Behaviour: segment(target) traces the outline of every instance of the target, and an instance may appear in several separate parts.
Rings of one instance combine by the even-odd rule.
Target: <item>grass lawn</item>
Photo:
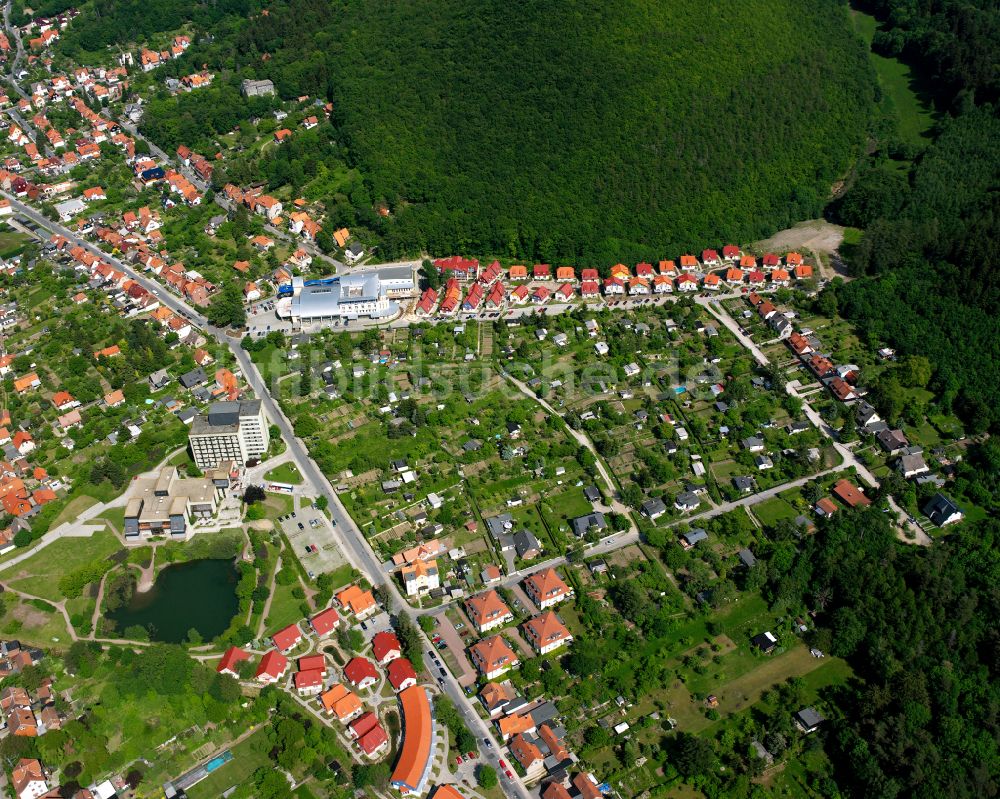
[[[3,634],[18,638],[24,642],[35,644],[42,647],[48,646],[55,642],[68,642],[70,638],[65,619],[55,607],[46,608],[26,602],[8,605],[7,611],[0,625],[0,630]]]
[[[294,485],[299,485],[304,481],[297,467],[292,463],[283,463],[271,470],[265,474],[265,480],[269,481]]]
[[[87,495],[82,495],[74,498],[66,505],[58,516],[52,521],[49,529],[54,529],[58,527],[62,524],[74,521],[78,516],[91,507],[99,503],[97,499]]]
[[[869,51],[869,57],[875,69],[885,97],[883,101],[887,109],[894,112],[901,138],[921,146],[927,143],[928,133],[935,121],[931,105],[917,86],[917,79],[909,66],[894,58],[887,58]],[[878,26],[877,20],[870,15],[853,10],[852,15],[855,28],[869,46]]]
[[[270,634],[290,624],[302,619],[303,615],[299,606],[304,600],[297,599],[292,594],[292,590],[300,585],[297,581],[287,586],[275,584],[274,593],[265,623],[265,634]],[[283,555],[283,568],[285,567]]]
[[[294,506],[292,497],[284,494],[268,494],[263,503],[267,518],[273,521],[292,512]]]
[[[232,748],[233,760],[220,767],[203,780],[187,790],[188,796],[192,799],[214,799],[219,796],[231,786],[242,784],[260,767],[269,767],[271,762],[267,754],[269,743],[262,728]]]
[[[107,510],[98,516],[98,517],[111,523],[117,531],[122,532],[124,528],[124,517],[125,511],[124,507],[116,507]]]
[[[8,259],[22,252],[26,244],[30,241],[30,237],[22,233],[15,231],[5,224],[0,230],[0,258]]]
[[[798,514],[795,508],[779,496],[753,506],[752,509],[753,514],[766,526],[772,526],[782,519],[794,519]]]
[[[102,560],[121,549],[121,542],[108,530],[102,530],[89,537],[63,538],[53,542],[26,560],[9,569],[5,579],[13,588],[55,601],[63,598],[58,586],[59,580],[62,576],[82,566],[98,560]]]

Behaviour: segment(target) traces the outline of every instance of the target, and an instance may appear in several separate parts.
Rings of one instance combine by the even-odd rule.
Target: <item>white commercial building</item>
[[[270,442],[268,421],[264,413],[260,400],[219,402],[213,403],[206,414],[199,414],[193,421],[189,437],[192,454],[197,466],[202,470],[216,468],[222,461],[231,460],[243,466],[253,459],[259,459],[267,452]]]
[[[411,266],[385,268],[375,271],[361,272],[314,281],[306,281],[299,277],[293,278],[290,290],[283,286],[276,308],[277,315],[298,324],[311,324],[363,318],[384,318],[396,315],[400,309],[394,298],[411,296],[416,286]]]

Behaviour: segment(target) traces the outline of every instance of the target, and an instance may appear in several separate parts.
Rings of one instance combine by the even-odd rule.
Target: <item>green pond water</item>
[[[187,639],[188,631],[195,628],[206,642],[224,631],[237,611],[238,601],[236,596],[237,572],[231,560],[203,559],[167,566],[160,571],[150,591],[143,593],[136,592],[129,604],[107,614],[121,632],[136,624],[149,629],[151,640],[170,643],[181,643]]]

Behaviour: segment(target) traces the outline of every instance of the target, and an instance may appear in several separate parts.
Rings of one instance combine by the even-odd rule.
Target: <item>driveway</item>
[[[510,589],[514,595],[521,603],[524,608],[529,614],[533,616],[539,613],[538,609],[523,589],[520,583],[515,583]]]
[[[435,632],[441,635],[451,654],[450,659],[461,673],[455,675],[459,683],[463,688],[475,684],[477,675],[465,652],[466,644],[442,609],[434,617],[437,622]],[[438,651],[439,657],[443,657],[444,652]]]

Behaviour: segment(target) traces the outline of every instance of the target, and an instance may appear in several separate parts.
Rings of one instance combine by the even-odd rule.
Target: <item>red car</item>
[[[508,769],[508,770],[504,771],[508,779],[513,779],[513,775],[512,771]]]
[[[474,752],[471,751],[466,753],[466,758],[469,760],[475,759],[476,756]]]
[[[459,756],[456,756],[456,763],[458,764],[462,764],[463,762],[463,758],[461,755],[457,755]]]
[[[507,765],[503,759],[499,759],[499,764],[502,769],[506,769]]]

